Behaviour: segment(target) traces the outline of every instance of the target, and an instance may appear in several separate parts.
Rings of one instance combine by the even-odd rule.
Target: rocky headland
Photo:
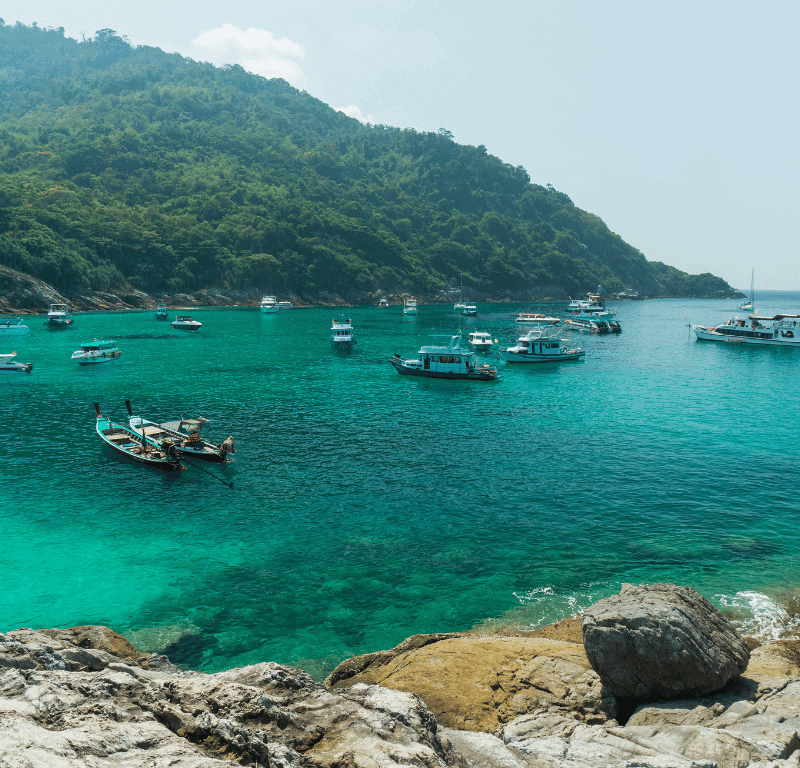
[[[619,595],[598,602],[579,619],[569,619],[533,633],[502,635],[446,634],[413,636],[395,648],[346,660],[322,684],[301,671],[268,662],[214,674],[178,670],[165,656],[141,653],[109,628],[19,629],[0,636],[0,764],[3,768],[208,767],[234,764],[273,767],[378,768],[409,765],[424,768],[793,768],[800,766],[800,669],[796,642],[746,643],[720,613],[692,589],[670,585],[624,586]]]

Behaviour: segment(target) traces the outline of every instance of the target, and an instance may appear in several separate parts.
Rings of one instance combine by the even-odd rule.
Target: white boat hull
[[[736,344],[769,346],[800,347],[800,333],[796,336],[791,337],[781,336],[780,333],[776,337],[774,333],[769,337],[756,337],[734,336],[718,332],[715,328],[695,325],[690,325],[698,340]]]

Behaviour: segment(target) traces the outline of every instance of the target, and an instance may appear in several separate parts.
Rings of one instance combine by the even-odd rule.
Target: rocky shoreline
[[[619,596],[598,602],[580,619],[570,619],[532,633],[484,635],[451,633],[413,636],[393,649],[346,660],[323,684],[298,670],[268,662],[214,674],[178,670],[164,655],[142,653],[107,627],[33,630],[24,628],[0,635],[0,764],[3,768],[208,767],[234,764],[275,767],[378,768],[405,766],[436,768],[796,768],[800,763],[800,660],[796,642],[772,643],[750,649],[717,610],[690,589],[669,585],[625,586]],[[651,692],[666,684],[671,698],[625,696],[618,693],[645,681]]]

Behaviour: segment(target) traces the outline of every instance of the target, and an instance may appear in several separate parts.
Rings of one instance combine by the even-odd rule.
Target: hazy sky
[[[0,3],[0,16],[6,21],[64,28],[69,37],[92,36],[98,29],[111,28],[135,45],[149,45],[217,64],[234,62],[267,77],[280,76],[328,104],[364,120],[423,131],[450,130],[459,144],[482,145],[509,164],[524,166],[535,183],[553,185],[646,255],[691,273],[712,272],[748,293],[754,267],[756,289],[800,289],[798,88],[800,5],[797,1],[677,0],[670,2],[601,0],[286,0],[173,1],[27,0]]]

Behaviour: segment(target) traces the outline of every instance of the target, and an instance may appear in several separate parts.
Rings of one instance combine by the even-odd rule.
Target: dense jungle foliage
[[[607,293],[629,288],[647,295],[730,295],[733,289],[714,275],[691,276],[662,264],[650,263],[595,216],[575,207],[565,193],[532,182],[523,167],[506,164],[479,147],[458,145],[444,128],[436,133],[361,124],[280,80],[267,80],[233,65],[222,69],[149,47],[134,47],[108,28],[81,42],[65,37],[63,30],[0,24],[0,262],[63,288],[111,289],[126,284],[150,292],[185,292],[208,287],[261,290],[313,297],[328,292],[352,299],[369,292],[436,294],[448,285],[484,298],[577,295],[602,285]]]

